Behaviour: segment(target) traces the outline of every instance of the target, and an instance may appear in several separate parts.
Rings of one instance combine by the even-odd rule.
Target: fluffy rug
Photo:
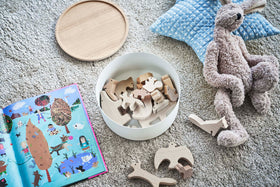
[[[127,175],[133,170],[128,168],[132,160],[141,160],[143,168],[162,177],[172,177],[178,180],[178,186],[276,186],[280,184],[280,96],[280,89],[279,85],[270,94],[272,102],[271,112],[265,116],[257,114],[248,99],[243,106],[235,110],[238,117],[250,135],[250,140],[243,145],[235,148],[225,148],[217,145],[216,139],[191,124],[186,117],[190,114],[195,113],[205,119],[214,119],[218,117],[214,109],[213,102],[216,89],[209,87],[202,76],[202,65],[192,49],[184,43],[165,37],[154,34],[149,30],[149,26],[162,14],[174,5],[175,0],[141,0],[137,1],[115,0],[127,15],[130,25],[128,37],[123,47],[115,54],[109,58],[95,62],[81,62],[65,54],[56,43],[54,32],[57,19],[63,10],[77,1],[63,0],[59,1],[49,0],[40,1],[36,0],[21,1],[13,0],[1,0],[0,5],[0,23],[1,27],[0,48],[1,59],[0,68],[0,106],[4,107],[14,102],[50,91],[74,83],[78,84],[107,164],[110,172],[101,176],[75,184],[75,186],[148,186],[148,184],[140,180],[128,180]],[[131,52],[144,52],[153,53],[170,62],[180,75],[182,91],[179,113],[172,127],[162,135],[149,141],[134,142],[121,138],[112,132],[104,123],[95,98],[95,85],[99,74],[106,65],[119,56]],[[191,179],[183,181],[176,171],[167,171],[167,162],[156,172],[153,166],[153,160],[155,152],[158,148],[166,146],[170,141],[182,145],[187,145],[192,152],[195,160],[194,173]],[[280,60],[280,35],[247,42],[248,50],[254,54],[273,54]],[[268,0],[268,4],[262,14],[275,26],[279,28],[280,20],[280,5],[278,1]]]

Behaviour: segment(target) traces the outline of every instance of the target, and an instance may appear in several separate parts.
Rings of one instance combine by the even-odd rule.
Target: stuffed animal
[[[231,0],[221,0],[223,6],[219,10],[215,19],[214,40],[208,45],[203,73],[206,80],[211,86],[218,88],[214,102],[215,108],[218,114],[225,117],[229,126],[229,130],[225,130],[220,132],[217,138],[218,144],[228,147],[233,147],[244,143],[249,137],[247,132],[238,119],[233,111],[233,107],[238,107],[242,105],[246,94],[250,97],[252,103],[257,112],[264,114],[269,111],[271,103],[267,92],[276,86],[279,79],[278,64],[278,60],[273,56],[252,55],[248,53],[244,42],[241,37],[230,34],[242,24],[245,14],[260,10],[265,6],[266,2],[265,0],[248,0],[240,4],[231,3]]]

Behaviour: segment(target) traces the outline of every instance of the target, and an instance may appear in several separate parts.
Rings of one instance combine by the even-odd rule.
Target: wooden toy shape
[[[146,73],[141,75],[137,78],[137,84],[145,84],[145,82],[149,77],[153,77],[153,74],[149,72]]]
[[[142,89],[143,88],[143,84],[138,84],[136,85],[137,89]]]
[[[146,171],[141,168],[141,163],[139,162],[140,163],[135,163],[131,164],[131,167],[135,170],[127,176],[129,177],[127,178],[131,179],[136,178],[144,180],[148,182],[154,187],[159,187],[160,184],[165,185],[173,185],[177,184],[177,181],[175,179],[171,178],[160,178]]]
[[[177,171],[182,175],[183,179],[186,179],[191,177],[193,173],[193,171],[192,167],[188,165],[184,167],[182,164],[178,163],[175,168],[176,168]]]
[[[127,122],[131,120],[131,118],[129,114],[127,114],[121,115],[118,108],[121,106],[122,102],[121,100],[113,101],[111,100],[105,91],[101,91],[101,107],[105,114],[118,124],[123,125],[127,123]]]
[[[153,108],[153,113],[155,113],[159,112],[169,105],[169,100],[167,99],[165,99],[160,103],[155,102]]]
[[[105,84],[103,88],[111,99],[114,101],[117,101],[118,99],[118,98],[115,94],[116,87],[118,83],[118,81],[110,78],[106,84]]]
[[[177,101],[178,97],[178,94],[177,94],[175,89],[171,89],[169,86],[165,85],[164,88],[164,93],[168,98],[169,100],[173,102]]]
[[[154,90],[151,94],[152,97],[155,102],[160,103],[165,99],[164,95],[158,90],[156,90],[158,89]]]
[[[161,79],[163,83],[163,84],[168,86],[172,89],[176,89],[175,88],[170,77],[168,76],[170,75],[164,75],[164,77],[163,75]]]
[[[137,106],[142,107],[144,107],[144,105],[141,100],[139,100],[135,98],[134,98],[132,94],[128,95],[128,93],[126,90],[124,93],[119,96],[121,97],[123,101],[122,102],[122,108],[127,109],[129,107],[130,110],[133,111],[135,110]]]
[[[176,106],[176,102],[171,102],[170,101],[169,106],[165,107],[164,109],[160,111],[155,114],[154,113],[147,118],[146,119],[138,120],[138,121],[142,128],[147,127],[149,127],[152,123],[153,122],[158,119],[162,120],[161,121],[165,119],[166,118],[168,113],[170,112],[168,111],[174,110],[172,109]]]
[[[129,77],[128,79],[120,81],[117,85],[116,88],[115,92],[117,97],[120,98],[120,95],[126,91],[128,89],[132,89],[130,90],[134,89],[134,85],[132,77]]]
[[[147,90],[148,92],[152,92],[156,89],[162,90],[163,85],[161,81],[157,81],[154,77],[150,77],[145,81],[145,85],[143,85],[143,88]]]
[[[154,164],[156,171],[163,160],[167,160],[170,161],[169,168],[170,169],[176,169],[179,159],[183,159],[188,162],[189,165],[193,167],[194,161],[191,151],[185,146],[178,146],[177,148],[175,143],[170,143],[168,148],[160,148],[156,153],[154,159]]]
[[[143,100],[147,97],[151,97],[151,94],[147,91],[144,89],[135,89],[132,93],[134,98],[140,99]]]
[[[132,118],[139,120],[143,120],[149,117],[152,113],[152,106],[153,108],[152,104],[151,97],[147,97],[143,100],[144,106],[145,107],[142,107],[140,106],[135,109],[132,115]]]
[[[191,122],[213,136],[214,136],[218,133],[221,128],[224,129],[226,129],[228,126],[227,122],[224,117],[218,120],[209,120],[205,121],[200,118],[196,115],[194,114],[190,114],[189,117],[188,117]]]

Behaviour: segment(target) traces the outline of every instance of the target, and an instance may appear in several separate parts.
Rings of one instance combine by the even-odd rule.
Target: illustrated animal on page
[[[221,0],[222,6],[218,12],[215,20],[214,39],[208,46],[206,54],[205,65],[203,71],[204,76],[207,82],[212,86],[218,88],[215,98],[214,104],[217,112],[220,116],[224,116],[229,126],[229,130],[224,130],[220,132],[217,138],[218,144],[228,147],[233,147],[244,143],[249,138],[248,134],[233,111],[233,107],[238,107],[242,105],[246,94],[249,96],[254,107],[258,113],[264,114],[268,112],[271,104],[268,92],[277,84],[279,79],[278,64],[278,60],[273,56],[252,55],[248,53],[244,41],[238,36],[232,35],[231,32],[237,29],[242,23],[244,19],[244,15],[252,12],[261,10],[265,6],[266,2],[265,0],[248,0],[240,4],[231,3],[231,0]]]

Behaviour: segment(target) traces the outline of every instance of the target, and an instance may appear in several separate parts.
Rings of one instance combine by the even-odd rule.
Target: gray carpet
[[[132,171],[129,167],[132,160],[141,160],[143,168],[160,176],[172,177],[178,180],[178,186],[276,186],[280,184],[280,89],[279,85],[270,95],[272,100],[271,112],[265,116],[258,115],[248,100],[243,106],[235,110],[237,115],[248,131],[250,138],[246,144],[236,148],[226,148],[217,146],[216,139],[193,126],[186,118],[191,113],[195,113],[206,119],[213,119],[217,118],[213,105],[213,101],[216,90],[207,85],[202,75],[202,65],[192,49],[184,43],[165,37],[154,34],[149,30],[149,26],[162,14],[174,5],[175,0],[147,0],[131,1],[124,0],[114,1],[122,7],[129,20],[130,28],[127,40],[122,48],[110,58],[96,62],[82,62],[70,57],[61,50],[57,44],[54,36],[55,24],[61,12],[76,1],[66,0],[57,1],[53,0],[30,0],[22,2],[17,0],[1,0],[0,5],[0,47],[1,60],[0,67],[0,106],[4,107],[14,102],[46,92],[74,83],[78,84],[107,164],[109,173],[74,185],[76,186],[148,186],[148,184],[139,180],[128,180],[127,175]],[[95,85],[99,74],[103,68],[115,58],[130,52],[146,52],[153,53],[169,61],[175,68],[180,76],[182,89],[182,98],[178,115],[172,127],[162,135],[149,141],[134,142],[123,139],[112,132],[105,124],[98,109],[95,97]],[[157,173],[153,167],[153,160],[155,152],[158,148],[166,146],[171,140],[181,145],[187,145],[192,152],[195,160],[194,174],[192,178],[185,181],[181,180],[177,172],[167,170],[167,164],[162,165]],[[273,54],[280,60],[280,35],[247,42],[248,51],[255,54]],[[280,5],[279,1],[268,0],[268,5],[262,14],[275,26],[279,28],[280,20]]]

